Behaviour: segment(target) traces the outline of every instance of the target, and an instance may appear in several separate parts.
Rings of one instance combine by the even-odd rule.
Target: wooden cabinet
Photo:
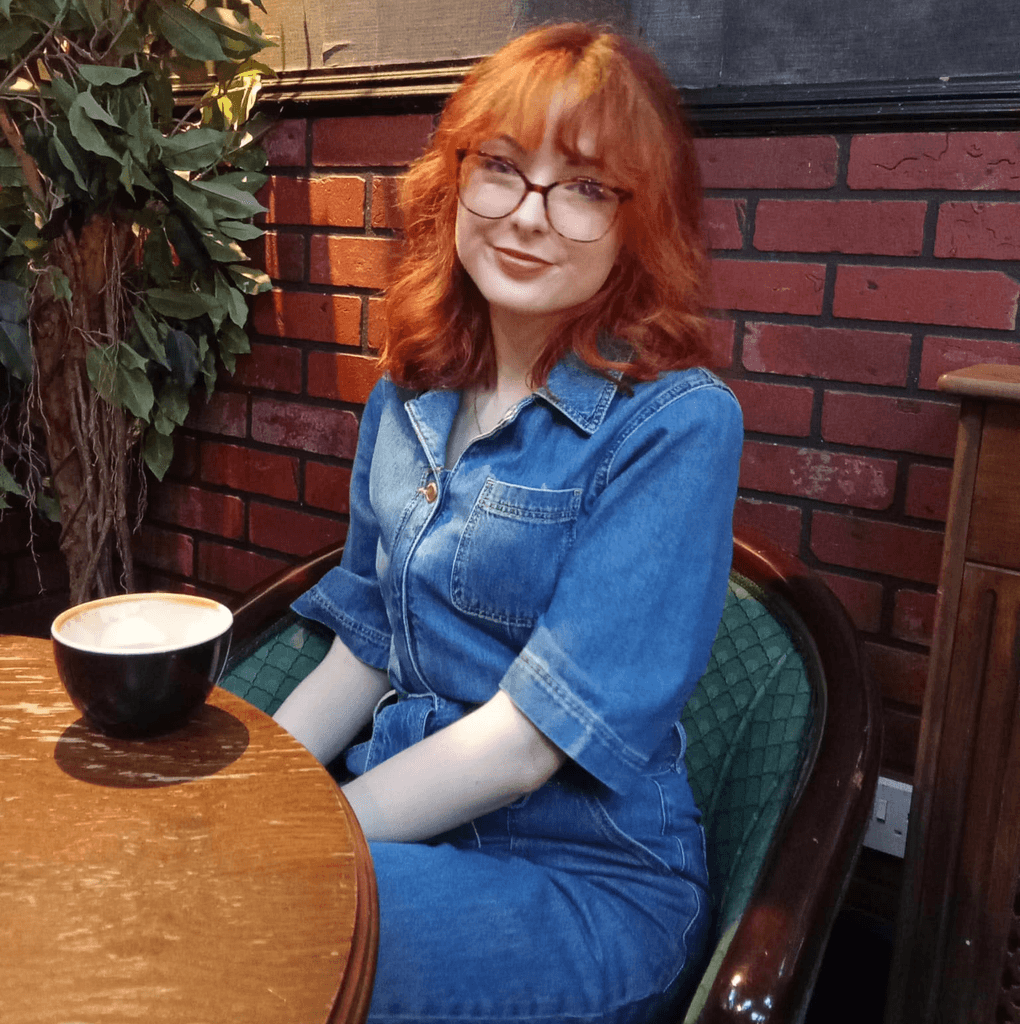
[[[1020,367],[977,366],[942,376],[938,387],[962,398],[956,454],[907,843],[904,881],[886,1016],[887,1024],[1007,1024],[1020,1021]]]

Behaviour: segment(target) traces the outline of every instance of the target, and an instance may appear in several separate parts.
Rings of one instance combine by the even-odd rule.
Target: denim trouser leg
[[[521,1021],[530,1024],[569,1024],[573,1022],[634,1022],[648,1020],[683,964],[698,963],[709,913],[703,888],[674,874],[639,871],[601,852],[553,843],[540,864],[502,849],[466,849],[453,845],[371,843],[379,891],[380,937],[378,968],[369,1019],[372,1024]]]

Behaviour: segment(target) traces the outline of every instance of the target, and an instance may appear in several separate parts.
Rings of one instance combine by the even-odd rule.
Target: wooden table
[[[50,640],[0,636],[0,1018],[4,1024],[317,1024],[365,1020],[374,972],[378,921],[371,857],[352,813],[325,769],[267,715],[220,688],[186,727],[169,737],[147,741],[112,740],[92,732],[82,722],[56,676]]]

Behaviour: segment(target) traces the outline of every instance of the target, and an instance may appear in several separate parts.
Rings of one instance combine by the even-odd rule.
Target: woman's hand
[[[294,690],[275,713],[274,719],[299,741],[323,764],[328,764],[351,742],[360,730],[371,718],[375,707],[383,695],[391,689],[387,674],[360,662],[339,639],[335,639],[325,658]]]
[[[388,759],[342,788],[368,840],[415,841],[427,839],[510,803],[544,784],[564,762],[567,756],[554,745],[520,712],[505,692],[499,691],[492,699],[468,715]]]

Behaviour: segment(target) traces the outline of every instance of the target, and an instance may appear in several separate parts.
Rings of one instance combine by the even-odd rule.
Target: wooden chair
[[[760,1024],[800,1021],[806,1011],[824,949],[858,855],[870,815],[880,760],[880,716],[878,692],[862,668],[856,633],[841,605],[816,574],[761,536],[742,531],[734,539],[734,556],[726,607],[709,666],[684,712],[689,776],[705,825],[715,920],[711,956],[692,1002],[675,1015],[684,1024],[745,1021]],[[244,597],[235,607],[234,650],[220,683],[271,713],[322,657],[332,640],[328,631],[289,612],[290,602],[339,562],[343,548],[333,548],[275,576]]]

